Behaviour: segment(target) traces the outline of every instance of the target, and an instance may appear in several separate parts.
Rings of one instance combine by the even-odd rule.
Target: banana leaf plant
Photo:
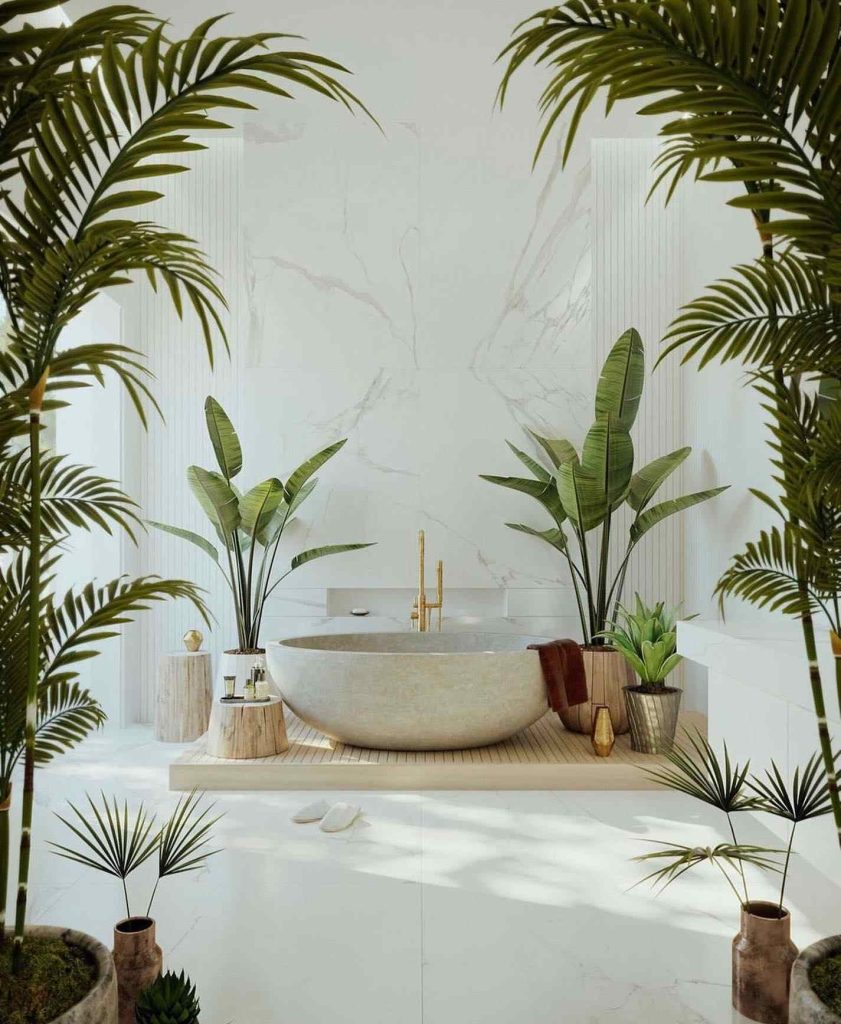
[[[326,545],[305,550],[294,556],[285,571],[275,574],[278,553],[284,532],[305,500],[311,495],[317,484],[314,474],[345,445],[345,440],[338,441],[315,454],[291,473],[285,483],[274,477],[262,481],[242,494],[232,482],[242,469],[243,459],[241,444],[233,424],[218,401],[209,395],[205,403],[205,414],[208,433],[217,461],[219,473],[191,465],[186,472],[189,486],[221,543],[221,552],[212,542],[190,530],[153,521],[150,526],[188,541],[206,553],[223,574],[234,600],[239,646],[237,653],[254,653],[260,651],[260,631],[267,600],[278,586],[295,570],[314,559],[369,547],[371,543],[350,543]]]
[[[618,338],[604,363],[596,390],[595,420],[586,436],[580,456],[569,440],[551,439],[529,432],[549,460],[547,465],[508,442],[510,449],[531,472],[531,478],[482,475],[484,480],[534,497],[553,521],[548,530],[517,523],[506,523],[510,528],[542,539],[562,555],[570,570],[584,644],[605,645],[604,632],[616,618],[631,557],[642,538],[663,520],[720,494],[726,487],[708,489],[652,504],[657,491],[692,452],[687,446],[660,457],[634,473],[634,448],[631,434],[642,396],[645,374],[644,344],[638,332],[631,327]],[[617,562],[611,559],[611,534],[614,515],[626,503],[633,512],[624,552]],[[598,532],[598,544],[591,544],[590,537]],[[574,537],[575,552],[570,544],[570,534]]]

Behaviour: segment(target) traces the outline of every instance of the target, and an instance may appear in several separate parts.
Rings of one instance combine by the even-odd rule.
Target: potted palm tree
[[[677,651],[676,609],[666,609],[664,601],[648,608],[636,593],[633,613],[620,605],[621,622],[613,624],[604,634],[611,646],[620,652],[639,678],[639,684],[626,686],[624,692],[630,728],[632,750],[656,755],[669,749],[674,741],[682,693],[680,687],[666,686],[666,679],[682,660]]]
[[[839,571],[838,518],[841,513],[841,419],[836,402],[818,402],[800,387],[801,379],[820,380],[823,392],[838,395],[841,257],[841,208],[838,203],[841,115],[836,89],[841,71],[841,2],[708,4],[703,0],[685,0],[655,7],[596,0],[582,4],[570,0],[523,21],[504,53],[508,63],[498,97],[503,103],[513,75],[532,59],[551,70],[541,103],[546,120],[538,146],[540,150],[570,104],[574,104],[564,149],[568,155],[584,111],[604,89],[610,101],[647,99],[642,113],[662,118],[660,132],[664,142],[656,177],[669,196],[681,180],[695,176],[744,188],[729,204],[749,211],[757,228],[760,256],[711,288],[679,316],[670,330],[671,348],[683,347],[685,360],[696,356],[701,366],[714,360],[738,359],[749,368],[769,417],[778,495],[760,497],[779,515],[778,524],[744,548],[719,589],[796,618],[800,623],[819,740],[837,839],[841,846],[841,798],[826,710],[826,693],[817,657],[816,619],[829,621],[838,699],[841,708],[841,637],[838,619]],[[823,975],[837,978],[838,969],[818,972],[816,965],[841,952],[841,935],[804,951],[795,969],[791,1013],[795,1024],[841,1020],[821,997]]]
[[[223,334],[221,320],[222,293],[199,247],[190,238],[125,213],[160,197],[141,186],[153,167],[156,175],[181,173],[176,154],[202,148],[189,133],[226,127],[213,116],[220,107],[247,105],[230,95],[233,90],[252,89],[289,97],[283,84],[309,89],[352,108],[357,102],[336,76],[343,68],[313,53],[270,50],[272,36],[212,37],[213,18],[185,39],[170,40],[160,19],[132,7],[104,7],[70,25],[36,28],[20,20],[46,9],[42,0],[0,2],[2,104],[0,122],[0,290],[7,321],[0,361],[0,442],[21,436],[29,441],[16,478],[4,459],[0,475],[0,494],[12,497],[0,520],[4,549],[18,545],[21,553],[0,582],[3,608],[15,612],[10,644],[2,650],[0,727],[5,770],[22,765],[21,835],[13,941],[0,928],[0,992],[17,1001],[11,1009],[41,1020],[66,1020],[65,1013],[111,1022],[116,992],[110,956],[94,940],[57,929],[43,938],[57,955],[73,958],[81,946],[93,944],[97,968],[73,994],[41,983],[38,949],[25,953],[27,902],[36,766],[79,740],[102,720],[93,698],[77,686],[71,666],[85,646],[109,635],[109,627],[164,596],[199,596],[185,581],[114,581],[99,592],[92,584],[59,602],[50,592],[54,549],[47,505],[49,466],[42,449],[42,414],[80,386],[101,382],[109,369],[122,381],[142,418],[150,393],[141,356],[126,346],[86,344],[68,347],[63,330],[103,289],[130,283],[136,270],[163,285],[180,315],[185,304],[195,311],[209,356]],[[6,776],[0,796],[0,841],[7,835],[11,793]],[[36,991],[49,995],[49,1005],[30,1005]]]
[[[569,441],[533,435],[549,465],[508,443],[512,451],[529,470],[533,478],[482,475],[489,482],[524,493],[540,503],[553,520],[549,530],[511,522],[506,526],[535,537],[552,546],[566,561],[576,600],[583,641],[582,647],[590,700],[560,713],[565,727],[573,731],[591,733],[595,705],[608,705],[615,735],[627,732],[630,727],[623,689],[634,682],[630,666],[609,642],[606,632],[617,616],[629,563],[640,540],[663,520],[720,494],[726,487],[705,490],[653,503],[657,491],[692,452],[687,446],[658,458],[634,473],[634,449],[631,432],[641,400],[645,376],[644,345],[637,331],[630,328],[621,335],[608,355],[599,378],[595,400],[596,419],[587,434],[580,455]],[[619,561],[611,558],[611,532],[614,513],[626,503],[632,511],[627,543]],[[598,534],[597,547],[590,540]],[[567,531],[574,537],[574,549]]]
[[[318,452],[289,474],[285,484],[279,478],[269,478],[240,493],[233,482],[242,469],[243,459],[241,444],[233,424],[222,407],[211,395],[205,401],[205,415],[208,435],[216,457],[218,472],[191,465],[187,471],[188,484],[222,545],[223,558],[215,545],[204,537],[189,530],[152,521],[149,525],[192,543],[210,557],[224,577],[232,595],[236,618],[238,646],[226,651],[222,661],[220,675],[234,675],[239,687],[244,684],[256,659],[266,653],[260,642],[260,631],[267,600],[284,579],[300,567],[318,558],[365,548],[370,543],[348,543],[317,546],[298,553],[282,573],[274,574],[277,558],[284,532],[317,485],[316,472],[344,446],[346,440],[340,440]]]

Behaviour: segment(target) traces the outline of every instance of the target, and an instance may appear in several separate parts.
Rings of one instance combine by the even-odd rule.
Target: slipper
[[[321,821],[319,827],[322,832],[333,833],[342,831],[348,828],[354,823],[361,813],[361,807],[341,802],[332,806]]]
[[[296,813],[291,820],[296,823],[311,823],[322,820],[330,809],[330,805],[324,800],[320,800],[306,806]]]

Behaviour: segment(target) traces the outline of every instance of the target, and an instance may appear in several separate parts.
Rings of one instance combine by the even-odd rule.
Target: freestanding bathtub
[[[336,740],[366,748],[404,750],[435,750],[469,748],[498,742],[531,725],[547,711],[547,698],[537,652],[525,648],[546,638],[520,635],[480,633],[423,633],[409,632],[302,636],[267,644],[266,652],[271,676],[291,710],[308,724]]]

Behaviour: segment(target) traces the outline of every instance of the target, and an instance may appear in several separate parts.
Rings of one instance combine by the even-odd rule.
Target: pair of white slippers
[[[327,833],[333,833],[343,831],[351,827],[361,814],[361,807],[352,804],[341,802],[331,805],[322,800],[305,806],[292,817],[292,821],[299,824],[319,822],[320,830]]]

